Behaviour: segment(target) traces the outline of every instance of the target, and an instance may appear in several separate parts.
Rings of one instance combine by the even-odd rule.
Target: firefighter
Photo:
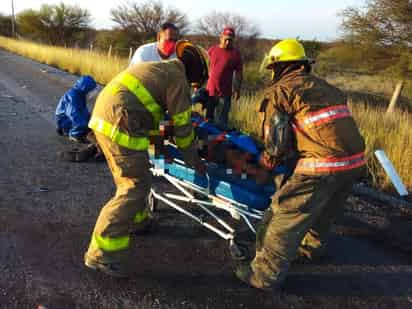
[[[173,126],[174,139],[186,163],[202,175],[205,171],[205,167],[197,155],[191,119],[190,83],[203,84],[208,78],[207,52],[187,41],[179,41],[176,46],[177,59],[160,62],[144,62],[131,66],[116,76],[101,92],[96,102],[89,124],[94,133],[107,161],[117,188],[115,195],[102,209],[96,223],[88,250],[85,255],[85,265],[90,268],[101,271],[106,274],[118,277],[126,277],[130,274],[128,264],[128,257],[130,241],[130,232],[145,224],[148,219],[148,206],[146,201],[152,183],[148,152],[151,137],[158,135],[166,112]]]
[[[257,231],[256,242],[256,253],[252,262],[238,266],[235,272],[238,278],[252,287],[270,291],[279,287],[285,278],[291,263],[297,258],[311,260],[322,255],[325,247],[330,226],[341,211],[354,183],[363,175],[365,163],[364,141],[347,106],[347,98],[343,92],[325,81],[310,74],[312,62],[306,57],[304,47],[296,39],[287,39],[275,44],[264,60],[264,67],[272,71],[273,83],[266,89],[263,103],[266,119],[264,124],[265,150],[261,158],[261,163],[271,169],[291,153],[296,153],[293,173],[272,197],[272,204],[265,212]],[[281,124],[286,119],[294,133],[289,135],[287,126]],[[281,132],[275,132],[272,127],[277,125]],[[292,143],[289,137],[293,137]]]

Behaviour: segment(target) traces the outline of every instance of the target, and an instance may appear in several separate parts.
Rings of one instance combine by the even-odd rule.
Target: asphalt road
[[[39,304],[49,308],[412,308],[412,262],[410,257],[388,247],[364,233],[359,233],[345,220],[338,222],[331,236],[332,241],[326,256],[318,263],[311,265],[294,265],[282,291],[276,294],[267,294],[248,288],[237,281],[233,274],[234,264],[227,250],[227,243],[205,229],[170,209],[161,206],[159,213],[159,226],[154,234],[134,239],[135,276],[128,280],[112,279],[83,267],[83,255],[100,208],[115,190],[105,163],[92,163],[74,164],[60,161],[56,153],[67,146],[68,142],[54,133],[53,113],[59,97],[72,85],[74,77],[51,68],[0,50],[0,297],[0,308],[36,308]],[[350,203],[355,206],[362,202],[352,197]],[[169,190],[164,183],[155,184]]]

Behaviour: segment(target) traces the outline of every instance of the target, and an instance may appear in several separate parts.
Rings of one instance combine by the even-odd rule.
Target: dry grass
[[[116,57],[107,58],[107,55],[95,52],[92,53],[87,50],[73,49],[37,44],[25,41],[20,41],[0,36],[0,47],[12,52],[35,60],[64,70],[73,74],[82,75],[88,74],[94,77],[100,84],[105,84],[113,78],[116,74],[124,69],[128,64],[127,59]]]
[[[343,88],[349,91],[358,91],[379,94],[386,96],[390,96],[394,90],[397,80],[385,78],[381,75],[377,75],[355,74],[345,73],[347,74],[335,74],[327,76],[327,80],[338,87]]]
[[[377,149],[383,149],[391,160],[409,189],[412,190],[412,138],[411,115],[405,112],[397,111],[385,117],[384,105],[394,88],[396,81],[373,76],[357,76],[337,75],[327,79],[332,83],[348,91],[350,100],[350,106],[367,144],[367,152],[369,159],[368,166],[372,181],[378,187],[386,189],[391,188],[389,180],[372,155],[373,151]],[[106,55],[77,49],[68,49],[37,44],[0,37],[0,47],[10,51],[59,68],[78,75],[91,74],[100,84],[106,84],[115,75],[127,66],[127,59],[113,57],[109,59]],[[259,95],[247,94],[242,96],[239,102],[234,102],[231,115],[231,125],[249,134],[256,136],[258,131],[258,122],[256,110],[256,105],[259,100]]]
[[[239,101],[234,101],[232,104],[230,121],[232,126],[244,132],[253,136],[258,136],[259,127],[258,114],[257,112],[259,103],[261,100],[260,94],[255,94],[251,93],[243,94]]]
[[[356,102],[352,101],[350,105],[351,109],[365,139],[367,147],[368,163],[368,169],[373,181],[374,185],[381,188],[388,189],[392,188],[390,181],[372,153],[378,149],[383,149],[393,163],[399,174],[410,191],[412,188],[412,180],[410,176],[412,173],[412,116],[408,113],[397,110],[391,114],[385,116],[385,109],[380,107],[376,107],[369,105],[364,102]]]
[[[399,79],[386,77],[382,75],[373,75],[349,73],[343,73],[339,74],[335,74],[327,76],[327,81],[340,88],[345,90],[353,96],[358,96],[363,98],[361,100],[374,105],[387,106],[393,93],[397,83],[399,82]],[[399,102],[400,106],[405,109],[412,110],[412,80],[404,80],[404,85]]]

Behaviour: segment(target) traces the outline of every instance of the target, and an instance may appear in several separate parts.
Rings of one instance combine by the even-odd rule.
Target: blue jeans
[[[206,113],[206,117],[209,121],[214,122],[220,127],[224,129],[227,128],[228,124],[228,115],[230,111],[231,105],[231,96],[226,96],[222,97],[209,97],[209,101],[208,101]],[[222,107],[221,111],[216,115],[216,123],[215,120],[215,111],[216,107],[220,104],[223,104]]]

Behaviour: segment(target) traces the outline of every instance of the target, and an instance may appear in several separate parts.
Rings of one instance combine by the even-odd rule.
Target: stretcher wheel
[[[157,212],[158,202],[157,200],[152,192],[150,192],[147,198],[148,207],[150,212],[153,213]]]
[[[248,250],[246,246],[242,245],[239,244],[233,241],[231,241],[229,245],[229,249],[231,256],[234,260],[243,261],[247,259],[249,255],[248,254]]]

